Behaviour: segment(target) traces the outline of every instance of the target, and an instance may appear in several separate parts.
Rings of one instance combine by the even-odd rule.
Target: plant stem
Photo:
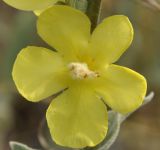
[[[99,22],[100,21],[100,17],[102,5],[102,0],[66,0],[66,4],[76,9],[78,9],[87,14],[90,19],[92,24],[91,27],[91,32],[93,31]]]
[[[66,0],[66,4],[71,6],[72,7],[77,9],[85,13],[86,13],[88,6],[88,1],[86,0]]]
[[[101,8],[102,8],[101,4],[102,6],[102,0],[88,0],[88,5],[87,12],[86,12],[92,23],[91,30],[92,31],[93,31],[99,22],[100,20]]]

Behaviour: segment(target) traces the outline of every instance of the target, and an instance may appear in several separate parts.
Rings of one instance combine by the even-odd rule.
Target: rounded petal
[[[118,60],[119,58],[123,53],[130,45],[132,41],[133,37],[133,29],[131,24],[129,20],[126,16],[120,15],[115,15],[110,17],[109,17],[106,19],[100,24],[97,27],[94,31],[91,38],[90,44],[90,48],[95,58],[96,59],[97,59],[103,63],[112,63]]]
[[[63,54],[64,54],[64,57],[73,57],[77,56],[79,51],[82,50],[86,49],[90,35],[90,22],[87,16],[81,12],[77,10],[67,6],[60,6],[56,5],[58,6],[54,6],[51,8],[42,13],[39,17],[37,25],[39,35],[50,45]]]
[[[31,46],[21,50],[17,57],[15,62],[13,68],[12,76],[17,88],[22,95],[23,96],[27,99],[34,102],[38,101],[54,94],[65,88],[66,88],[66,78],[64,69],[64,65],[62,61],[60,55],[59,57],[57,53],[42,47],[35,47]]]
[[[34,10],[34,14],[37,16],[38,16],[47,9],[51,7],[49,7],[47,8],[38,10]]]
[[[146,92],[147,86],[145,78],[143,76],[132,70],[127,68],[115,65],[110,65],[106,70],[102,76],[101,79],[101,86],[98,87],[97,90],[100,95],[104,98],[104,100],[110,107],[118,112],[126,114],[125,113],[131,112],[137,108],[141,105],[144,99]]]
[[[105,105],[94,93],[83,87],[83,91],[82,89],[78,87],[79,88],[70,88],[62,94],[52,101],[47,111],[47,120],[51,135],[54,141],[59,145],[67,147],[76,148],[83,148],[87,146],[91,147],[96,145],[100,143],[105,137],[107,132],[108,125],[107,116],[107,110]]]
[[[47,8],[47,7],[52,5],[58,1],[59,0],[2,0],[5,2],[9,5],[18,9],[25,10],[34,10]]]

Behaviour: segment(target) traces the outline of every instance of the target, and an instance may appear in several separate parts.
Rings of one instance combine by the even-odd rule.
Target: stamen
[[[99,77],[99,73],[97,72],[95,72],[89,69],[87,64],[86,63],[82,63],[72,62],[74,63],[70,63],[69,66],[68,65],[70,72],[71,70],[71,75],[73,79],[79,79],[92,78]]]

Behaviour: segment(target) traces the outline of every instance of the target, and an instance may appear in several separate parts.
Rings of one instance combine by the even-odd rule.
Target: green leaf
[[[116,140],[120,130],[120,127],[123,122],[124,121],[133,113],[135,112],[132,112],[126,115],[123,115],[114,111],[109,111],[108,114],[109,119],[109,123],[108,132],[106,137],[104,141],[100,144],[93,148],[87,148],[84,150],[108,150],[111,146]],[[143,103],[141,107],[138,108],[138,109],[142,107],[148,103],[153,99],[154,95],[154,93],[152,92],[147,96],[146,96]]]
[[[153,101],[154,96],[154,92],[149,92],[151,93],[147,95],[144,99],[143,103],[137,110],[149,103],[152,99]],[[129,116],[133,114],[136,110],[126,115],[124,115],[120,114],[120,122],[123,123]]]
[[[11,150],[35,150],[37,149],[33,149],[29,147],[28,146],[18,142],[11,141],[10,143],[9,141],[9,143]]]

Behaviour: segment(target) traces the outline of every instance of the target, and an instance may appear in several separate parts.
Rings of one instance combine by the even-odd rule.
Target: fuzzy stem
[[[88,0],[88,5],[87,12],[86,12],[92,23],[91,31],[92,30],[93,31],[99,22],[101,11],[102,0]]]
[[[86,13],[88,6],[88,1],[86,0],[66,0],[66,4],[71,6],[72,7],[73,7],[85,13]]]
[[[74,8],[78,9],[87,14],[90,19],[92,24],[91,27],[91,31],[93,31],[99,22],[100,21],[100,17],[102,4],[102,0],[66,0],[66,4]]]

